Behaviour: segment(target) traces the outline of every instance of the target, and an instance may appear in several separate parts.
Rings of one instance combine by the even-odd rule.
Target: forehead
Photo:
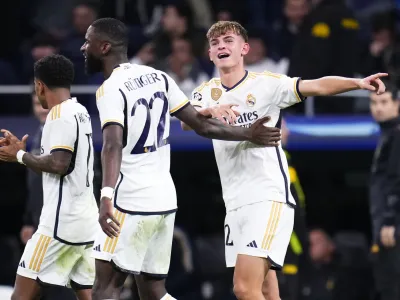
[[[240,35],[235,32],[231,30],[227,30],[229,31],[223,32],[220,34],[217,33],[213,34],[212,35],[209,40],[209,41],[218,40],[222,40],[229,37],[231,38],[238,39],[244,39]]]
[[[89,26],[89,28],[87,30],[85,37],[88,40],[94,40],[96,39],[95,30],[93,26]]]
[[[386,92],[380,95],[375,94],[377,93],[371,93],[370,99],[374,101],[385,101],[389,100],[391,101],[393,100],[392,95],[392,93],[390,92]]]

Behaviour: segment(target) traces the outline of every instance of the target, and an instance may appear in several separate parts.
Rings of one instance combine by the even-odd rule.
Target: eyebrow
[[[234,36],[232,35],[227,35],[229,36],[225,36],[224,35],[223,40],[230,38],[234,38]],[[218,41],[218,38],[214,38],[210,40],[210,42],[217,41]]]

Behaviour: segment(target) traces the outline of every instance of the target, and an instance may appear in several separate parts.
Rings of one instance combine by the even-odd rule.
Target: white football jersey
[[[213,145],[220,176],[224,199],[227,211],[249,204],[269,200],[284,202],[295,207],[295,202],[290,192],[290,181],[287,160],[281,146],[275,147],[262,147],[247,141],[231,141],[213,140]],[[233,104],[238,106],[234,108],[240,113],[234,126],[250,127],[257,119],[270,115],[271,119],[266,126],[280,126],[280,110],[302,101],[298,88],[299,79],[268,72],[258,73],[246,71],[246,75],[233,88],[227,88],[222,85],[220,78],[215,78],[203,84],[193,91],[191,103],[195,106],[204,108],[219,104]]]
[[[170,132],[170,114],[175,113],[189,104],[188,99],[169,76],[163,72],[146,66],[125,63],[118,66],[98,90],[96,94],[98,108],[103,131],[107,125],[116,124],[123,127],[123,151],[120,175],[115,188],[114,199],[114,207],[123,212],[133,214],[158,214],[176,211],[177,204],[175,187],[170,174],[170,147],[168,139]]]
[[[41,155],[48,155],[56,151],[67,151],[72,153],[72,159],[67,173],[63,176],[43,172],[43,205],[38,232],[44,235],[51,236],[60,241],[68,244],[81,245],[93,243],[98,226],[98,209],[93,192],[93,158],[94,154],[92,140],[92,131],[91,120],[86,108],[77,102],[76,97],[65,101],[51,109],[47,117],[43,130],[41,144]]]

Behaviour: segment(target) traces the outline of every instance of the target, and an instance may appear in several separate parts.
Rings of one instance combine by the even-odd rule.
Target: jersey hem
[[[299,84],[302,79],[300,76],[299,78],[297,78],[295,86],[295,90],[296,96],[297,96],[299,100],[298,102],[302,102],[302,101],[306,100],[307,97],[304,97],[300,91],[299,86]]]
[[[108,122],[104,124],[103,123],[102,130],[103,132],[104,130],[107,126],[114,125],[118,125],[122,127],[123,129],[124,127],[121,123],[114,121],[110,121],[112,122]]]
[[[112,260],[110,262],[115,269],[124,273],[136,275],[140,275],[140,271],[134,271],[123,268],[119,266]]]
[[[282,270],[282,266],[276,263],[268,256],[266,259],[271,263],[271,270],[280,271]]]
[[[57,240],[57,241],[67,245],[74,246],[79,246],[90,245],[94,244],[94,241],[82,242],[70,242],[60,238],[58,236],[54,236],[54,239]]]
[[[115,203],[114,207],[120,211],[127,214],[136,215],[164,215],[174,213],[177,211],[177,208],[168,210],[156,211],[133,211],[124,209],[120,207]]]
[[[186,107],[191,103],[187,100],[187,101],[183,103],[176,108],[174,108],[174,109],[170,111],[170,115],[173,116],[180,111]]]
[[[54,148],[50,150],[50,154],[54,152],[61,151],[65,152],[72,153],[74,152],[72,148],[65,146],[57,146],[59,147],[54,147]]]
[[[39,276],[37,276],[35,280],[41,285],[44,286],[48,286],[48,287],[52,286],[57,287],[66,287],[66,285],[65,284],[61,284],[49,283],[44,281],[39,278]]]

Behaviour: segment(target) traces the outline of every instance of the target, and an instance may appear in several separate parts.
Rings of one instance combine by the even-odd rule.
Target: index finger
[[[379,73],[372,75],[372,77],[370,78],[375,79],[388,76],[388,73]]]

